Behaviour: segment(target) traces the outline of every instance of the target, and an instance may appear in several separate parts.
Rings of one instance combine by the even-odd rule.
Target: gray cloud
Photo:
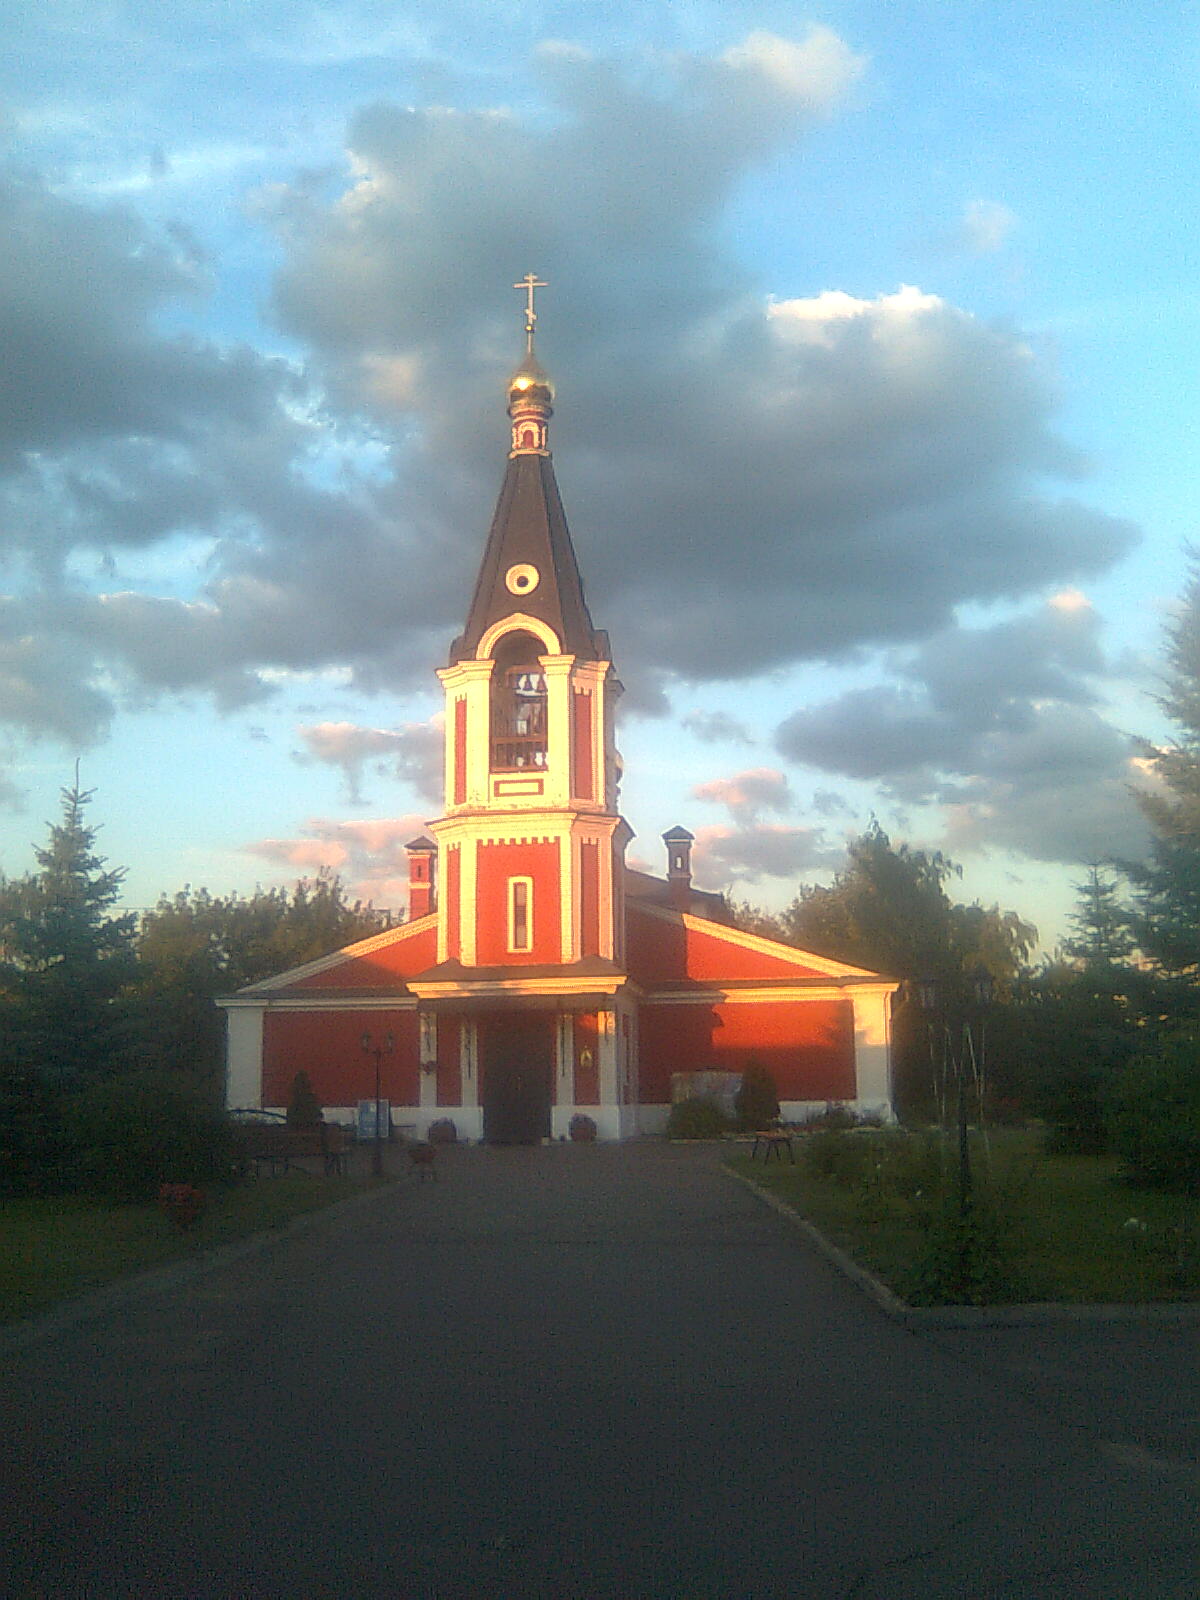
[[[724,743],[750,745],[755,743],[754,736],[743,722],[724,712],[697,710],[682,716],[681,725],[702,743]]]
[[[844,855],[841,846],[831,846],[820,830],[782,824],[750,823],[742,826],[718,824],[702,826],[696,829],[693,862],[697,885],[709,889],[728,890],[739,884],[756,884],[766,877],[790,879],[807,870],[836,865]]]
[[[361,727],[347,722],[324,723],[302,727],[299,731],[309,759],[341,768],[351,802],[360,804],[362,779],[367,765],[411,783],[420,795],[435,805],[442,801],[444,736],[439,718],[429,723],[411,724],[401,729],[389,730]]]
[[[1081,862],[1112,854],[1136,855],[1145,847],[1146,831],[1130,795],[1135,753],[1131,741],[1103,716],[1099,691],[1109,668],[1098,643],[1098,619],[1079,596],[1067,594],[1033,614],[987,628],[946,629],[909,652],[893,652],[884,663],[900,681],[854,691],[791,715],[777,730],[777,747],[789,758],[850,777],[876,781],[899,803],[936,803],[946,808],[949,847],[963,851],[995,846],[1050,861]]]
[[[281,328],[307,352],[305,367],[169,330],[181,307],[199,311],[213,271],[186,231],[152,228],[127,207],[78,204],[27,173],[0,171],[0,553],[13,598],[0,622],[0,711],[16,728],[77,743],[102,735],[117,704],[203,690],[229,708],[269,695],[274,675],[339,664],[367,691],[422,683],[461,620],[505,456],[504,381],[520,342],[506,285],[533,265],[551,282],[543,303],[544,356],[561,384],[554,444],[597,622],[613,627],[620,666],[645,709],[663,709],[662,681],[720,679],[940,634],[960,602],[1019,596],[1106,568],[1132,543],[1132,529],[1044,486],[1074,482],[1081,465],[1052,432],[1052,389],[1022,338],[912,289],[863,300],[831,293],[776,302],[715,242],[739,185],[839,106],[863,65],[836,35],[818,27],[796,43],[758,32],[719,56],[648,59],[638,71],[560,44],[539,52],[540,102],[527,112],[369,105],[350,122],[350,176],[278,183],[255,200],[282,251],[273,300]],[[951,762],[932,723],[953,710],[961,662],[946,638],[897,712],[930,761]],[[784,749],[823,748],[833,771],[837,731],[814,720],[781,735]],[[1041,652],[1047,692],[1063,698],[1084,669]],[[1017,690],[986,725],[1020,731]],[[877,749],[858,761],[899,772]]]
[[[594,57],[563,50],[545,58],[554,119],[372,106],[349,129],[358,178],[334,204],[295,189],[276,196],[275,217],[288,256],[276,289],[283,324],[311,344],[334,394],[384,420],[407,412],[421,429],[406,445],[405,505],[429,536],[429,560],[467,584],[498,473],[504,433],[498,402],[515,341],[497,300],[497,263],[507,262],[514,278],[533,260],[552,286],[543,297],[543,354],[560,381],[555,452],[595,610],[615,621],[619,658],[632,681],[654,665],[696,680],[746,675],[795,659],[843,655],[865,643],[918,638],[945,623],[962,600],[1016,597],[1106,568],[1133,543],[1133,528],[1043,487],[1054,478],[1073,482],[1082,464],[1052,431],[1053,389],[1021,336],[983,323],[938,298],[907,289],[866,301],[832,293],[766,307],[753,282],[714,245],[714,225],[740,179],[765,155],[793,143],[815,110],[748,60],[735,73],[730,56],[669,73],[648,93]]]

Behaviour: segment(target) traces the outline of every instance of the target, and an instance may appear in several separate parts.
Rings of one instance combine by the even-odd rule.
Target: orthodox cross
[[[512,286],[516,289],[525,291],[527,298],[525,313],[526,322],[525,327],[531,349],[535,323],[536,323],[535,296],[535,289],[548,286],[545,282],[537,279],[535,274],[529,272],[523,280]]]

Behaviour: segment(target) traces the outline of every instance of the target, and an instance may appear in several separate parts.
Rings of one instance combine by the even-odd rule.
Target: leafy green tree
[[[250,896],[215,896],[205,889],[188,888],[163,899],[142,920],[136,947],[140,964],[139,997],[142,1010],[143,1058],[150,1067],[183,1069],[215,1094],[222,1079],[223,1021],[214,998],[327,954],[388,927],[389,914],[347,899],[339,877],[325,873],[287,889],[261,890]]]
[[[1114,1149],[1121,1159],[1123,1176],[1133,1185],[1200,1195],[1200,1046],[1193,1031],[1185,1030],[1166,1036],[1152,1054],[1135,1056],[1115,1078],[1109,1091],[1106,1109]]]
[[[806,887],[781,916],[787,939],[799,946],[894,977],[911,979],[932,976],[949,982],[982,964],[1000,986],[1010,984],[1022,967],[1037,937],[1036,929],[1013,912],[952,902],[945,883],[961,870],[939,852],[927,852],[901,843],[895,846],[877,822],[848,846],[847,864],[829,887]]]
[[[10,1071],[64,1091],[101,1076],[118,1066],[129,1041],[128,988],[136,973],[133,914],[113,914],[124,872],[110,869],[95,850],[96,831],[84,818],[93,793],[81,791],[77,784],[63,792],[63,820],[51,826],[48,844],[36,850],[37,872],[4,886],[0,899],[0,986],[5,1002],[4,1063]]]
[[[797,946],[899,979],[937,978],[945,1001],[952,1006],[965,992],[966,975],[984,966],[995,982],[997,999],[1008,1000],[1036,939],[1036,929],[1014,912],[953,902],[946,885],[960,870],[942,854],[895,843],[876,822],[849,845],[846,865],[830,885],[804,888],[780,917],[786,939]],[[893,1042],[897,1099],[904,1114],[927,1116],[934,1109],[933,1060],[937,1053],[928,1020],[912,1001],[902,999],[894,1015]],[[1012,1092],[1010,1064],[1004,1015],[994,1015],[989,1023],[992,1090]]]

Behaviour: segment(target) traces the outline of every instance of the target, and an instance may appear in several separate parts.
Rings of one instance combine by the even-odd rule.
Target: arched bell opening
[[[491,770],[498,771],[543,770],[547,764],[547,697],[545,675],[538,657],[545,652],[544,643],[528,632],[519,630],[504,636],[495,647],[491,694]]]

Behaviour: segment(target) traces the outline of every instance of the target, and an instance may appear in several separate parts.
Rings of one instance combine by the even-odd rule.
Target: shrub
[[[863,1182],[869,1162],[872,1168],[879,1158],[874,1137],[864,1138],[842,1130],[821,1129],[807,1137],[803,1145],[803,1159],[815,1176],[822,1180],[846,1186]]]
[[[596,1122],[589,1116],[578,1112],[570,1119],[568,1131],[571,1140],[577,1142],[595,1142],[598,1130]]]
[[[684,1140],[701,1140],[721,1138],[729,1127],[729,1121],[714,1100],[702,1097],[694,1097],[675,1102],[671,1107],[666,1131],[669,1138]]]
[[[297,1072],[293,1080],[286,1115],[288,1125],[294,1127],[311,1127],[323,1122],[323,1109],[307,1073],[302,1070]]]
[[[118,1200],[154,1199],[163,1184],[227,1182],[231,1173],[231,1136],[226,1120],[183,1079],[164,1073],[137,1072],[119,1075],[97,1083],[73,1098],[66,1111],[81,1185]]]
[[[735,1098],[735,1106],[739,1128],[745,1131],[767,1128],[780,1117],[780,1107],[776,1085],[772,1074],[762,1063],[752,1059],[747,1065]]]
[[[431,1123],[427,1133],[427,1142],[432,1145],[443,1145],[456,1144],[458,1137],[456,1123],[450,1118],[442,1118]]]
[[[64,1120],[62,1100],[39,1081],[29,1077],[14,1081],[0,1082],[0,1196],[59,1193],[77,1186],[74,1168],[74,1149]]]
[[[1164,1039],[1159,1055],[1135,1057],[1116,1079],[1107,1100],[1106,1111],[1111,1144],[1121,1161],[1122,1175],[1134,1186],[1200,1194],[1200,1044],[1188,1036]]]
[[[840,1102],[827,1102],[824,1110],[806,1121],[805,1126],[813,1130],[845,1131],[854,1128],[858,1123],[853,1111]]]
[[[1012,1238],[1008,1218],[998,1206],[977,1194],[963,1212],[956,1197],[947,1197],[927,1226],[923,1246],[907,1284],[905,1297],[912,1305],[988,1305],[1013,1299],[1017,1292],[1007,1245]]]

